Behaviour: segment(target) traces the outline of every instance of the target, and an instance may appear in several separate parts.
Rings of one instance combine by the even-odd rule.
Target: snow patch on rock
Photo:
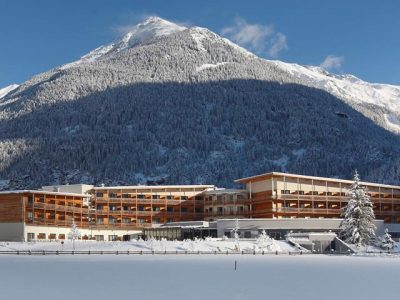
[[[10,85],[4,88],[0,89],[0,99],[4,98],[5,96],[11,92],[19,87],[19,85],[15,84],[11,84],[13,85]]]
[[[202,71],[206,69],[211,69],[216,68],[223,65],[228,64],[228,62],[219,62],[221,63],[211,64],[204,64],[196,68],[196,72],[198,72]]]
[[[400,122],[399,118],[396,114],[392,113],[390,114],[386,114],[384,115],[385,119],[386,122],[391,129],[395,131],[400,132]]]

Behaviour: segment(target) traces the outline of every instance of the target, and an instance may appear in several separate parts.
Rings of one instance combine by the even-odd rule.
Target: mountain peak
[[[182,26],[176,24],[158,17],[150,17],[142,23],[140,23],[135,26],[127,33],[125,35],[119,43],[121,50],[127,48],[135,46],[144,42],[152,39],[156,37],[169,35],[183,30],[188,29],[186,27]]]
[[[127,33],[119,40],[110,44],[101,46],[81,57],[78,61],[67,64],[61,67],[63,69],[82,63],[94,61],[105,55],[122,51],[139,45],[158,37],[170,35],[183,30],[187,29],[187,28],[171,22],[156,16],[153,16],[148,18],[143,22],[131,27]]]

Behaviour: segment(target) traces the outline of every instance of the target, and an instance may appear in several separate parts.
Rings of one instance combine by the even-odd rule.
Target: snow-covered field
[[[400,272],[400,259],[396,257],[368,257],[309,255],[273,255],[263,256],[221,255],[191,256],[181,255],[152,255],[146,256],[134,255],[91,256],[87,255],[63,256],[32,256],[0,255],[0,299],[61,299],[94,299],[99,300],[108,299],[188,299],[192,300],[203,299],[340,299],[399,299],[398,276]],[[237,260],[237,271],[233,268]]]

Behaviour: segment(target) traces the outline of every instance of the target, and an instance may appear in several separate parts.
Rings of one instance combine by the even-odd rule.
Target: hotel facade
[[[6,191],[0,192],[0,240],[13,241],[48,240],[66,240],[72,223],[76,224],[82,235],[82,239],[111,240],[129,240],[132,236],[140,234],[147,228],[157,228],[165,224],[174,224],[198,221],[207,221],[211,222],[223,219],[261,219],[270,220],[266,224],[292,219],[310,219],[306,223],[314,222],[318,228],[318,219],[339,219],[348,201],[348,191],[353,181],[338,179],[273,172],[240,179],[234,182],[243,185],[243,189],[225,189],[210,185],[129,186],[96,187],[87,185],[46,186],[39,190]],[[400,186],[396,186],[365,182],[361,182],[367,189],[373,203],[376,219],[382,220],[391,233],[397,236],[400,232]],[[301,223],[296,222],[296,230]]]

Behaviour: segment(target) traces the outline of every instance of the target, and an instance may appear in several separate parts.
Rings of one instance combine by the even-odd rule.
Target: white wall
[[[58,234],[65,234],[66,238],[67,239],[71,229],[68,227],[60,227],[40,226],[36,226],[26,225],[23,236],[26,241],[27,239],[28,233],[34,233],[36,238],[38,234],[42,233],[46,234],[46,240],[50,234],[56,234],[58,239]],[[82,236],[86,235],[88,236],[103,235],[106,242],[109,235],[116,235],[120,237],[124,235],[139,234],[143,232],[140,230],[96,230],[82,229],[78,228]]]
[[[46,186],[42,186],[42,190],[52,192],[57,192],[57,188],[59,192],[66,193],[86,194],[85,193],[93,188],[93,185],[78,184],[74,184],[72,185],[62,185]]]

